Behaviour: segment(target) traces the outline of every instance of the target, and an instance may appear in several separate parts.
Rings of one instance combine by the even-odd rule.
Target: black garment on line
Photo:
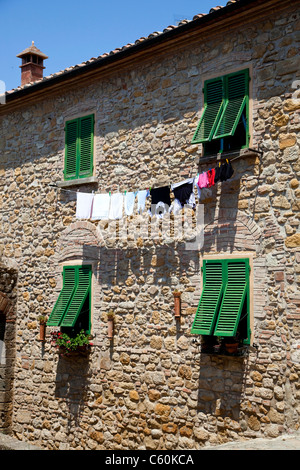
[[[214,180],[216,184],[219,180],[220,182],[220,177],[221,167],[219,166],[218,165],[215,169],[215,178]]]
[[[177,187],[172,189],[175,198],[180,202],[182,206],[189,200],[190,196],[193,191],[193,183],[185,183]]]
[[[215,182],[221,181],[221,182],[225,181],[230,178],[234,174],[234,170],[233,169],[230,161],[223,163],[220,167],[218,166],[215,170]]]
[[[151,209],[152,215],[161,215],[165,212],[166,208],[165,206],[163,212],[162,208],[162,204],[167,205],[169,209],[171,203],[170,194],[170,190],[169,186],[164,186],[166,187],[155,188],[150,190],[151,201],[151,205],[152,205]],[[156,207],[152,207],[158,205],[159,204],[158,210],[160,211],[156,214]]]
[[[171,202],[170,197],[170,190],[169,186],[164,186],[166,187],[155,188],[150,190],[151,199],[151,203],[153,204],[157,204],[160,202],[162,202],[170,206]]]

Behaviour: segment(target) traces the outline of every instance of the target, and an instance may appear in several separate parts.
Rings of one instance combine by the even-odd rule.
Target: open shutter
[[[215,129],[224,106],[224,102],[223,79],[221,78],[210,80],[211,81],[206,81],[204,85],[204,95],[205,105],[203,113],[195,133],[192,140],[192,143],[201,143],[209,141],[212,139]]]
[[[59,326],[63,317],[72,297],[75,290],[75,268],[71,267],[66,267],[63,272],[63,287],[51,313],[48,320],[47,325],[52,326]]]
[[[77,158],[78,136],[78,127],[79,127],[77,119],[70,121],[66,122],[65,131],[65,164],[64,169],[65,179],[73,179],[77,177]]]
[[[94,129],[94,117],[95,116],[91,115],[80,118],[79,123],[79,168],[78,177],[85,177],[92,176],[93,172],[93,151]]]
[[[223,280],[222,261],[217,262],[209,260],[203,262],[203,289],[198,307],[191,331],[192,334],[209,335],[213,333],[216,317],[218,313],[223,290]]]
[[[214,333],[215,336],[235,336],[236,334],[241,314],[249,287],[249,259],[244,259],[242,260],[227,260],[227,281],[222,302],[220,308],[219,314]]]
[[[76,266],[76,288],[73,295],[63,319],[60,326],[67,327],[72,327],[74,326],[83,306],[88,294],[90,294],[91,280],[91,266],[87,265],[88,266],[82,265],[84,266]]]
[[[221,117],[219,121],[213,136],[213,139],[222,138],[234,135],[242,114],[248,102],[248,91],[249,77],[248,70],[244,70],[244,71],[226,76],[225,78],[225,90],[226,98]]]

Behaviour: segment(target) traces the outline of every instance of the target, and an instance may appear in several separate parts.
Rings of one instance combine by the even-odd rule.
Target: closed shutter
[[[214,139],[218,138],[222,138],[234,135],[242,114],[248,102],[248,84],[249,80],[248,69],[239,73],[229,75],[225,77],[225,92],[226,98],[224,107],[213,137]]]
[[[243,260],[234,260],[226,262],[227,268],[227,280],[221,305],[214,333],[217,336],[229,336],[231,337],[236,335],[238,326],[249,286],[249,262],[248,258]]]
[[[223,290],[223,276],[222,261],[217,262],[208,260],[203,262],[203,289],[198,307],[191,331],[194,334],[209,335],[213,334],[216,317],[218,313]]]
[[[52,326],[59,326],[69,304],[75,290],[76,276],[74,267],[66,267],[63,272],[63,286],[58,298],[50,315],[48,320],[47,325]]]
[[[78,138],[78,126],[79,128],[78,119],[66,122],[65,131],[65,160],[64,171],[65,179],[73,179],[77,177],[77,160]]]
[[[78,177],[85,177],[92,176],[93,172],[93,150],[94,128],[94,117],[95,116],[91,115],[80,118],[79,125],[79,166]]]
[[[204,85],[204,97],[205,105],[203,113],[195,133],[192,140],[192,143],[200,143],[209,141],[212,139],[215,129],[224,106],[223,86],[223,82],[222,78],[221,78],[209,81],[206,81]]]
[[[61,323],[61,326],[66,327],[72,327],[74,326],[83,306],[85,301],[87,297],[90,292],[91,282],[91,266],[86,265],[76,267],[76,288],[73,295],[66,312]]]

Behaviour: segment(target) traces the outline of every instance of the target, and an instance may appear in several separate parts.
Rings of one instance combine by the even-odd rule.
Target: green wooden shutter
[[[226,101],[217,126],[213,136],[213,139],[228,137],[233,136],[235,132],[243,111],[246,107],[246,116],[248,121],[248,99],[249,77],[248,70],[245,70],[238,73],[228,75],[224,77]]]
[[[227,272],[226,274],[227,280],[221,305],[214,333],[215,336],[235,336],[236,334],[245,300],[247,295],[249,296],[249,259],[238,259],[236,260],[225,260],[227,267]]]
[[[48,320],[47,325],[52,326],[59,326],[72,297],[75,290],[75,268],[71,267],[66,267],[63,271],[63,286],[58,298],[50,315]]]
[[[65,156],[64,175],[66,180],[73,179],[77,177],[77,164],[78,142],[78,133],[79,123],[77,119],[70,121],[66,122],[65,129]]]
[[[204,87],[204,100],[205,104],[203,113],[192,140],[192,143],[200,143],[210,141],[212,139],[215,129],[224,106],[224,100],[223,79],[221,78],[210,80],[205,82]]]
[[[211,335],[214,330],[215,322],[218,312],[223,290],[224,281],[223,276],[222,261],[207,260],[203,262],[203,289],[198,307],[191,331],[192,334]]]
[[[80,118],[79,123],[79,166],[78,177],[85,177],[92,176],[93,172],[93,151],[94,129],[94,117],[95,116],[91,115]]]
[[[61,323],[61,326],[66,327],[72,327],[74,326],[83,306],[86,299],[91,289],[91,266],[86,265],[75,267],[76,271],[76,288]]]

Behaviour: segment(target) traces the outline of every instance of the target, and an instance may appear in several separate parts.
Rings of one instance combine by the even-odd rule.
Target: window
[[[75,179],[89,177],[93,175],[93,151],[94,129],[94,115],[90,115],[71,120],[66,122],[65,129],[65,153],[64,176],[65,180]]]
[[[191,333],[195,334],[216,336],[223,337],[233,337],[238,335],[244,344],[250,344],[250,305],[249,282],[249,274],[250,270],[249,259],[225,259],[223,260],[204,260],[203,265],[203,289],[194,321],[192,327]]]
[[[191,143],[197,144],[202,143],[204,147],[204,155],[224,152],[244,148],[249,146],[249,70],[247,69],[241,71],[205,81],[204,86],[204,110]]]
[[[70,329],[76,333],[80,332],[83,328],[88,333],[90,333],[91,325],[91,283],[92,269],[90,265],[81,265],[79,266],[65,266],[63,269],[63,286],[61,291],[48,320],[47,325],[52,326],[59,326]]]

